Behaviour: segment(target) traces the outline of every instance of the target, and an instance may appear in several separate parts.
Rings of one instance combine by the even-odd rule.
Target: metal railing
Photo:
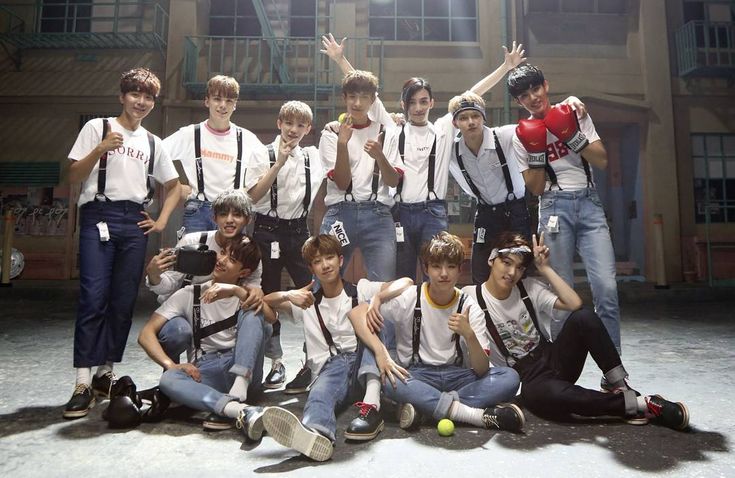
[[[735,23],[728,22],[690,21],[683,25],[675,34],[678,62],[678,70],[679,76],[688,76],[694,74],[733,74],[732,70],[735,66]]]

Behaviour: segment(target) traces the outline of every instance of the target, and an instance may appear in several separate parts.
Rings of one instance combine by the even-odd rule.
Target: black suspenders
[[[412,331],[412,353],[409,365],[423,362],[420,357],[419,348],[420,350],[421,325],[422,319],[421,296],[422,283],[416,284],[417,290],[417,297],[414,309]],[[463,355],[460,344],[459,335],[455,333],[451,337],[455,345],[455,358],[454,365],[461,366],[463,362]],[[458,302],[457,312],[461,313],[466,297],[465,293],[461,293]]]
[[[325,324],[319,308],[319,305],[323,297],[323,289],[321,289],[314,294],[315,300],[314,307],[321,330],[329,349],[330,356],[342,353],[341,349],[334,343],[332,336]],[[352,308],[354,308],[358,305],[357,290],[353,284],[347,282],[343,282],[344,291],[352,298]],[[333,348],[335,352],[332,351]]]
[[[563,189],[559,186],[556,174],[549,162],[547,161],[545,165],[545,170],[550,182],[549,191],[555,186],[560,190]],[[590,167],[588,161],[580,154],[582,165],[586,176],[587,182],[587,188],[594,188],[594,181],[593,183]]]
[[[201,125],[197,123],[194,127],[195,168],[197,177],[197,184],[198,192],[196,197],[201,200],[208,201],[205,191],[202,160],[201,153]],[[236,131],[237,143],[237,148],[236,169],[233,187],[235,190],[240,189],[240,177],[242,169],[242,156],[243,152],[242,137],[242,130],[238,127]]]
[[[193,333],[192,335],[194,348],[195,360],[198,358],[198,354],[201,349],[201,339],[205,338],[209,336],[237,325],[239,310],[235,312],[232,316],[223,320],[215,322],[204,327],[201,327],[201,302],[200,298],[201,292],[201,285],[195,285],[193,288],[193,302],[192,325]]]
[[[495,145],[496,153],[500,162],[505,184],[507,191],[506,202],[507,202],[517,199],[514,193],[514,189],[507,161],[498,139],[496,132],[493,129],[493,134]],[[468,184],[471,190],[476,197],[479,204],[487,205],[476,186],[467,172],[464,165],[459,149],[460,145],[460,141],[455,141],[455,155],[460,169],[464,178]],[[461,138],[461,133],[458,133],[457,138]]]
[[[143,204],[146,205],[150,203],[155,191],[155,181],[153,173],[155,158],[155,137],[148,131],[147,135],[149,146],[149,160],[146,178],[147,194]],[[100,202],[103,198],[107,203],[111,200],[105,195],[106,183],[106,179],[107,161],[109,152],[105,152],[100,158],[99,162],[98,173],[97,191],[94,200]],[[103,122],[102,140],[104,140],[110,128],[108,120],[105,118]]]
[[[477,284],[476,291],[477,301],[484,313],[487,330],[508,364],[508,358],[512,358],[517,362],[518,359],[511,354],[505,345],[487,309],[487,306],[482,293],[483,284]],[[546,343],[548,342],[541,329],[538,323],[536,312],[532,302],[522,282],[521,280],[517,284],[522,300],[535,326],[540,337],[540,343]]]
[[[371,187],[371,194],[368,201],[373,201],[377,200],[378,194],[378,186],[380,173],[378,164],[376,159],[374,163]],[[354,196],[352,193],[352,182],[351,180],[345,192],[344,198],[345,202],[349,200],[353,202],[355,201]],[[382,148],[384,145],[384,135],[385,129],[384,125],[380,124],[380,128],[378,137]],[[352,199],[347,199],[349,195]]]
[[[426,200],[428,201],[432,200],[431,195],[435,195],[433,199],[439,199],[434,190],[435,174],[435,163],[437,139],[435,134],[431,150],[429,154],[429,159],[427,183],[427,187],[428,191]],[[398,146],[399,154],[403,163],[405,164],[405,124],[401,129],[399,137]],[[401,193],[403,187],[404,175],[399,180],[396,190],[395,196],[399,202],[403,202]]]
[[[200,246],[205,245],[207,241],[208,237],[208,233],[207,231],[203,231],[202,233],[201,231],[199,242]],[[183,283],[183,287],[192,284],[193,279],[194,275],[192,274],[187,274],[184,278]]]
[[[311,193],[310,160],[308,152],[301,148],[304,158],[305,180],[305,195],[302,204],[303,210],[302,217],[307,217],[311,199]],[[270,209],[268,213],[269,216],[278,217],[277,207],[278,203],[277,184],[277,175],[270,189]],[[276,156],[275,149],[272,143],[267,145],[269,155],[270,167],[272,168],[276,161]]]

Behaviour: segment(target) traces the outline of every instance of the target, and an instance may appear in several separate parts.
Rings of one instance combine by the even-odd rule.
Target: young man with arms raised
[[[525,406],[534,413],[547,418],[566,418],[571,414],[590,417],[605,416],[618,416],[633,424],[646,424],[649,418],[655,423],[675,429],[684,429],[688,426],[689,414],[685,404],[671,402],[658,395],[642,396],[627,386],[627,374],[611,339],[598,316],[591,311],[581,308],[583,302],[574,291],[549,265],[550,248],[545,244],[545,234],[533,235],[533,247],[522,236],[512,233],[503,233],[489,256],[490,275],[483,284],[465,287],[464,292],[477,300],[484,312],[487,329],[492,338],[490,356],[492,364],[512,366],[521,375],[521,397]],[[606,393],[581,387],[575,384],[582,372],[588,353],[602,371],[612,393]],[[554,309],[572,312],[553,343],[550,339],[550,326]],[[549,287],[535,278],[523,278],[532,264]]]
[[[144,263],[148,236],[152,232],[162,232],[178,202],[180,187],[175,170],[159,139],[147,131],[141,124],[154,107],[160,88],[160,80],[151,71],[144,68],[137,68],[123,73],[120,82],[121,114],[115,118],[96,118],[84,124],[70,153],[69,182],[82,182],[79,202],[80,246],[80,297],[74,337],[74,366],[76,370],[76,385],[72,396],[62,412],[65,418],[85,417],[95,401],[95,394],[109,398],[115,378],[112,370],[114,363],[121,362],[132,322],[132,316]],[[156,221],[144,209],[152,198],[156,181],[165,186],[166,196]],[[93,378],[91,369],[95,365],[97,370]]]
[[[482,311],[474,300],[456,288],[464,253],[460,238],[443,231],[422,247],[421,258],[429,282],[405,290],[399,297],[384,303],[374,314],[368,314],[365,306],[358,307],[350,316],[358,336],[374,352],[380,371],[389,376],[406,377],[405,370],[392,364],[386,348],[373,332],[381,327],[383,318],[394,323],[398,361],[411,375],[405,382],[400,380],[383,388],[385,396],[401,404],[400,427],[408,430],[418,424],[420,416],[432,417],[436,421],[446,418],[479,427],[520,432],[526,419],[518,406],[505,402],[515,397],[519,382],[518,373],[506,366],[490,367],[487,352],[489,346]]]
[[[238,285],[255,269],[260,261],[260,252],[256,244],[245,235],[231,238],[219,252],[211,280],[202,284],[190,285],[178,290],[156,310],[139,334],[138,342],[150,357],[165,370],[160,381],[161,391],[174,401],[197,410],[208,411],[223,419],[215,420],[206,428],[217,429],[214,424],[221,423],[223,428],[228,428],[233,419],[249,440],[258,441],[262,435],[262,408],[246,406],[245,401],[260,392],[265,341],[271,333],[271,324],[276,316],[266,304],[258,304],[258,309],[262,308],[262,313],[243,309],[242,303],[248,300],[250,295],[247,289]],[[159,341],[161,331],[167,322],[184,317],[193,339],[188,351],[189,362],[181,363],[166,352]]]
[[[342,280],[340,272],[344,258],[339,240],[330,235],[322,234],[311,238],[303,246],[303,257],[322,288],[314,295],[311,291],[312,283],[301,289],[269,294],[263,299],[280,313],[286,314],[303,323],[308,357],[314,373],[319,375],[309,393],[301,420],[286,409],[275,407],[266,408],[264,415],[264,425],[270,436],[283,445],[292,448],[317,461],[325,461],[331,457],[336,436],[336,415],[364,386],[365,392],[361,402],[354,403],[360,412],[345,431],[345,438],[353,440],[372,440],[384,427],[380,411],[380,375],[373,356],[359,345],[347,314],[359,303],[372,299],[370,313],[374,315],[381,302],[396,296],[413,283],[408,277],[389,283],[371,282],[363,278],[356,286]]]

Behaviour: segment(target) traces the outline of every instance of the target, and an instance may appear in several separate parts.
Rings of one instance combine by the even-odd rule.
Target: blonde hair
[[[342,94],[363,93],[367,93],[374,96],[377,93],[379,82],[378,78],[371,72],[362,70],[354,70],[345,75],[342,81]]]
[[[485,102],[482,97],[471,91],[467,91],[459,95],[454,97],[449,101],[448,106],[448,111],[453,114],[460,109],[462,103],[465,102],[474,103],[478,105],[483,109],[486,107]]]
[[[306,103],[299,101],[288,101],[281,106],[278,117],[279,121],[292,120],[303,122],[308,124],[312,124],[313,118],[312,110]]]
[[[226,98],[239,99],[240,84],[234,78],[223,75],[217,75],[208,80],[206,96],[208,97],[217,96],[221,96]]]
[[[464,259],[464,247],[461,240],[458,236],[442,231],[434,236],[431,240],[423,245],[420,252],[420,258],[423,265],[426,266],[433,263],[440,263],[445,261],[451,264],[457,265],[461,265]]]

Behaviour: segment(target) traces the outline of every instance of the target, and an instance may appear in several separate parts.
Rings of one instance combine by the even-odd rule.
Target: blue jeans
[[[271,326],[264,321],[262,314],[255,314],[251,311],[241,311],[238,317],[236,346],[232,349],[222,351],[205,353],[195,363],[201,374],[201,382],[196,382],[181,369],[170,369],[164,372],[160,381],[160,389],[174,401],[194,409],[213,412],[223,416],[224,405],[238,398],[227,394],[234,382],[235,376],[242,376],[250,379],[248,394],[250,398],[262,390],[262,372],[265,341],[271,333]]]
[[[189,199],[185,202],[183,216],[183,225],[185,234],[197,232],[217,230],[219,228],[214,220],[211,202],[197,199]]]
[[[143,219],[143,206],[130,201],[98,202],[92,201],[80,207],[80,243],[79,247],[80,287],[79,303],[74,338],[74,367],[91,367],[109,362],[121,362],[132,322],[132,316],[144,265],[147,242],[147,237],[137,223]],[[110,237],[109,241],[102,242],[96,223],[106,222]]]
[[[354,202],[350,201],[344,201],[328,207],[319,232],[326,234],[331,233],[331,226],[337,221],[341,221],[350,243],[343,247],[344,265],[342,269],[343,274],[356,247],[362,251],[368,281],[390,281],[395,279],[396,253],[396,244],[395,227],[389,207],[377,201]]]
[[[396,277],[409,277],[416,280],[416,267],[422,245],[427,242],[439,232],[448,230],[447,202],[439,199],[418,203],[397,203],[394,207],[394,216],[403,228],[404,242],[397,242],[396,267]]]
[[[478,205],[475,217],[471,263],[473,284],[485,283],[489,276],[488,258],[497,241],[498,237],[502,232],[511,231],[520,234],[531,242],[531,222],[525,198],[523,198],[496,205]],[[478,228],[484,228],[484,242],[478,242]]]
[[[193,334],[191,325],[186,317],[179,316],[167,320],[159,332],[157,337],[160,344],[166,354],[176,363],[180,363],[180,355],[188,350],[193,345]]]
[[[451,403],[455,400],[470,407],[483,409],[511,399],[515,396],[520,382],[518,373],[510,367],[492,367],[481,377],[476,376],[472,369],[451,365],[433,366],[420,363],[408,367],[411,376],[406,383],[397,380],[395,389],[390,383],[383,386],[385,396],[399,403],[410,403],[425,416],[431,416],[437,421],[448,416]]]
[[[306,426],[316,430],[334,442],[336,438],[336,413],[350,403],[361,392],[359,387],[365,387],[366,375],[372,374],[379,378],[379,373],[373,353],[361,344],[356,352],[337,354],[329,358],[322,368],[317,379],[312,385],[304,409],[302,423]]]
[[[541,197],[539,204],[539,232],[544,232],[545,243],[550,247],[550,265],[569,285],[574,286],[573,268],[574,254],[578,252],[585,266],[592,293],[595,310],[605,326],[616,348],[620,353],[620,321],[616,277],[615,257],[603,206],[595,189],[584,189],[575,191],[546,191]],[[554,338],[559,333],[568,314],[560,314],[552,323],[551,331]],[[548,232],[546,226],[551,215],[558,215],[559,233]]]

